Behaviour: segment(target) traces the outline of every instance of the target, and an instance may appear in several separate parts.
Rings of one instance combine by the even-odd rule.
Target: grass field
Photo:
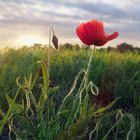
[[[11,136],[12,140],[16,138],[24,140],[32,139],[41,140],[85,140],[126,140],[140,139],[140,122],[139,118],[140,114],[140,56],[137,52],[118,53],[120,52],[112,51],[108,52],[107,50],[102,51],[98,49],[94,52],[87,76],[85,73],[87,69],[89,60],[91,53],[91,49],[62,49],[58,52],[52,49],[50,53],[50,63],[49,74],[48,71],[47,60],[48,56],[47,52],[47,48],[33,47],[35,48],[25,48],[25,47],[17,50],[9,49],[0,52],[0,119],[1,117],[0,126],[1,135],[0,139],[4,140]],[[99,95],[94,95],[93,93],[98,94]]]

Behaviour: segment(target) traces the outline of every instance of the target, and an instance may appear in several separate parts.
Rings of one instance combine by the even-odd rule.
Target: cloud
[[[106,30],[110,32],[115,31],[119,31],[122,38],[130,39],[136,37],[137,39],[140,34],[140,17],[138,13],[140,13],[140,1],[136,0],[130,1],[132,0],[114,0],[116,1],[108,0],[102,0],[102,2],[97,0],[69,0],[70,1],[64,0],[23,0],[25,1],[19,0],[1,0],[0,3],[0,44],[5,44],[9,41],[10,42],[23,34],[27,34],[34,33],[40,34],[43,36],[48,37],[48,33],[49,27],[54,26],[58,34],[63,38],[71,39],[75,37],[75,27],[80,23],[92,19],[97,19],[105,21],[105,26]]]

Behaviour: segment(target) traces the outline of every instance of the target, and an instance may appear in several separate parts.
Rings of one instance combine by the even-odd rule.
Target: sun
[[[20,37],[17,42],[18,42],[19,45],[25,45],[30,46],[36,43],[39,43],[44,44],[46,42],[42,37],[31,35],[27,35],[29,36]]]

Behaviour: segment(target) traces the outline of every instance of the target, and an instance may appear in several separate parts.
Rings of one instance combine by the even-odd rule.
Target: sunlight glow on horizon
[[[30,46],[36,43],[41,44],[46,44],[48,41],[44,39],[42,38],[44,37],[33,35],[26,35],[28,36],[19,37],[17,40],[17,44],[21,46],[21,45],[25,46],[24,45]]]

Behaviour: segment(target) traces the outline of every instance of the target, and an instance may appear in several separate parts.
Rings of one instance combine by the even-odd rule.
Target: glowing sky
[[[105,28],[108,33],[111,33],[115,31],[119,31],[121,36],[117,39],[106,44],[109,45],[114,45],[119,44],[122,42],[127,42],[136,46],[140,46],[140,0],[0,0],[0,47],[9,46],[30,45],[34,43],[39,43],[48,44],[48,39],[49,29],[51,26],[54,27],[55,31],[58,36],[61,44],[67,42],[74,43],[80,43],[80,42],[75,33],[75,29],[77,25],[83,22],[87,21],[91,19],[96,19],[104,21]]]

